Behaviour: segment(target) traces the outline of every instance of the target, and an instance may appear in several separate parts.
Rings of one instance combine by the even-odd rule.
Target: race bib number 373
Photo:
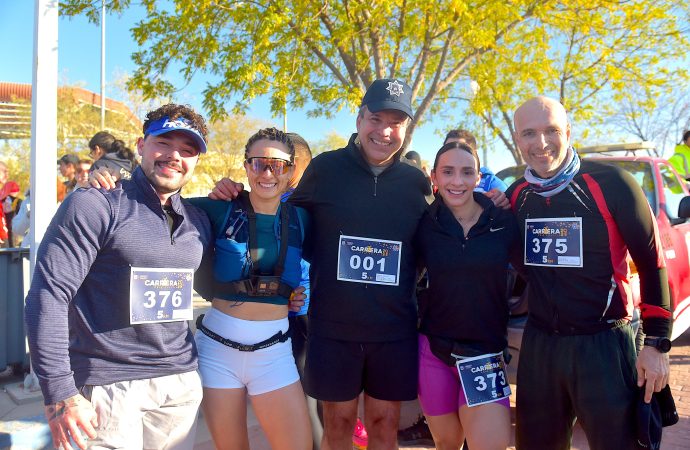
[[[338,259],[338,268],[337,279],[343,281],[399,286],[399,277],[402,242],[341,235],[339,240]]]
[[[461,384],[469,407],[497,401],[511,395],[511,390],[506,375],[504,362],[501,353],[489,354],[471,358],[466,358],[456,361],[456,367],[459,373]]]
[[[583,267],[582,248],[582,219],[578,217],[569,217],[567,218],[553,218],[525,219],[525,250],[524,261],[525,265],[559,267]]]
[[[192,293],[193,279],[193,269],[145,268],[132,267],[130,278],[130,323],[135,324],[180,321],[193,319]]]

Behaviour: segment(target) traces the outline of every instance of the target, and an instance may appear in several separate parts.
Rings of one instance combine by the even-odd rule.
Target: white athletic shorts
[[[258,395],[276,390],[294,383],[300,379],[292,352],[291,340],[275,344],[269,347],[251,352],[244,352],[227,346],[214,340],[197,330],[195,336],[199,357],[199,369],[204,387],[222,389],[246,387],[248,395]],[[263,321],[251,321],[239,319],[228,315],[214,308],[210,308],[203,317],[203,325],[220,336],[241,344],[253,344],[266,340],[280,331],[287,332],[289,325],[287,317],[279,320]]]

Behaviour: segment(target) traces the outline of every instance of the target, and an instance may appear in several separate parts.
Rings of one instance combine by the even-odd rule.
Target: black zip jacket
[[[32,365],[40,383],[46,404],[54,403],[77,394],[80,386],[97,385],[183,373],[197,369],[197,354],[193,336],[186,321],[130,325],[129,291],[131,267],[185,268],[197,270],[195,281],[212,274],[212,246],[213,236],[208,218],[203,211],[189,204],[177,192],[169,198],[174,220],[172,231],[159,199],[142,170],[136,169],[130,181],[123,181],[115,190],[78,189],[62,203],[48,228],[39,248],[31,287],[26,299],[25,315]]]
[[[507,273],[509,261],[518,255],[520,246],[517,222],[511,212],[495,207],[490,199],[480,193],[474,193],[474,198],[484,209],[477,222],[470,230],[466,239],[460,225],[441,199],[437,198],[428,208],[421,221],[415,242],[428,273],[429,287],[420,298],[420,332],[430,337],[440,337],[455,341],[454,351],[459,351],[462,356],[475,356],[503,351],[507,347],[506,332],[509,313],[507,299]]]
[[[640,280],[641,311],[644,333],[654,336],[670,336],[671,326],[670,300],[667,275],[656,222],[643,192],[631,175],[618,168],[598,162],[582,161],[580,170],[565,190],[551,197],[543,197],[535,193],[522,177],[506,191],[524,237],[526,218],[582,217],[582,245],[583,267],[563,267],[525,266],[529,277],[529,323],[541,329],[558,334],[590,334],[618,320],[629,320],[634,307],[628,279],[629,270],[626,258],[629,253],[637,269]]]
[[[392,341],[414,336],[416,329],[417,312],[414,291],[416,276],[416,258],[413,246],[413,238],[420,219],[427,205],[424,195],[427,182],[422,172],[416,168],[400,162],[397,153],[392,164],[376,177],[354,142],[354,134],[345,148],[321,154],[311,162],[289,202],[304,208],[310,213],[311,231],[305,238],[305,256],[311,263],[310,333],[333,339],[357,342],[379,342]],[[369,284],[337,280],[337,260],[340,234],[402,242],[399,281],[399,286]]]

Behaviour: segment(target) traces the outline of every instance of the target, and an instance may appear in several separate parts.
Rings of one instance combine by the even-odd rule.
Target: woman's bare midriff
[[[263,321],[276,320],[284,318],[288,315],[288,306],[265,303],[253,302],[240,302],[215,298],[212,300],[212,307],[228,315],[242,320],[259,321]]]

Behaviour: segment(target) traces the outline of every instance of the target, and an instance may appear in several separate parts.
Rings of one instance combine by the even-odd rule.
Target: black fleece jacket
[[[376,177],[354,142],[357,135],[353,135],[345,148],[321,154],[312,161],[289,201],[307,210],[310,214],[312,230],[305,238],[305,253],[311,264],[310,333],[333,339],[356,342],[379,342],[392,341],[415,336],[417,313],[414,291],[416,276],[416,257],[413,245],[413,239],[420,219],[427,205],[424,195],[428,183],[421,170],[400,162],[398,153],[392,164]],[[399,286],[360,283],[336,280],[339,235],[345,235],[402,242],[399,281]]]
[[[509,261],[519,257],[520,245],[517,221],[511,212],[495,207],[490,199],[480,193],[474,193],[474,198],[484,209],[477,222],[470,230],[466,238],[460,225],[439,197],[430,205],[419,226],[416,241],[420,256],[427,269],[429,280],[429,288],[420,298],[420,332],[431,337],[440,337],[453,340],[463,356],[472,356],[503,351],[507,345],[506,334],[508,319],[507,274]]]

